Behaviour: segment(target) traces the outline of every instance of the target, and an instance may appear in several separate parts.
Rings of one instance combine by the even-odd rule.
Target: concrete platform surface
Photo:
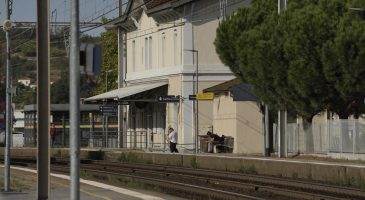
[[[172,196],[155,192],[135,189],[128,189],[109,185],[93,181],[81,179],[80,190],[80,199],[87,200],[136,200],[182,200],[183,198],[174,197]],[[12,167],[11,172],[11,180],[12,184],[11,188],[15,191],[9,192],[0,191],[0,200],[18,200],[37,199],[37,181],[36,172],[37,171],[18,167]],[[50,179],[51,183],[50,188],[50,194],[49,199],[62,200],[66,200],[70,199],[69,176],[52,173]],[[3,179],[2,173],[0,177],[2,181]],[[3,165],[0,169],[3,170]],[[3,189],[2,184],[1,187]]]

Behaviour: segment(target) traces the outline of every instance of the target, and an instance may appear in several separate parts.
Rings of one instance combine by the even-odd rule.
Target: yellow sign
[[[213,100],[214,97],[214,93],[210,92],[206,92],[208,93],[197,93],[196,95],[196,99],[199,100]]]

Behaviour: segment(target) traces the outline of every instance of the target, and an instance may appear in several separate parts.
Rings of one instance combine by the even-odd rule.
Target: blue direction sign
[[[158,98],[158,102],[166,103],[171,102],[178,102],[180,101],[180,97],[178,94],[177,96],[173,95],[168,95],[164,96],[159,96]]]
[[[116,116],[118,111],[118,107],[113,105],[112,106],[108,105],[103,105],[99,107],[100,112],[104,115],[111,116]]]
[[[189,100],[196,100],[196,95],[189,95]]]

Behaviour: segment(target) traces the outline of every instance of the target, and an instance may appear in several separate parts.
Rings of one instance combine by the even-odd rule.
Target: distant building
[[[30,86],[31,82],[31,80],[29,79],[18,79],[18,82],[21,83],[26,86]]]
[[[24,111],[22,110],[15,110],[14,113],[14,118],[15,122],[13,126],[14,131],[23,132],[24,130]]]

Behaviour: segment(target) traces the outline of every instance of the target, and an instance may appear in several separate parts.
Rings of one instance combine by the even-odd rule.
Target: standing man
[[[50,130],[51,142],[52,148],[54,145],[54,143],[56,135],[56,131],[55,124],[52,123],[51,126]]]
[[[168,130],[169,133],[168,138],[170,142],[170,149],[171,153],[175,152],[178,153],[178,151],[176,147],[177,143],[177,132],[170,126]]]

